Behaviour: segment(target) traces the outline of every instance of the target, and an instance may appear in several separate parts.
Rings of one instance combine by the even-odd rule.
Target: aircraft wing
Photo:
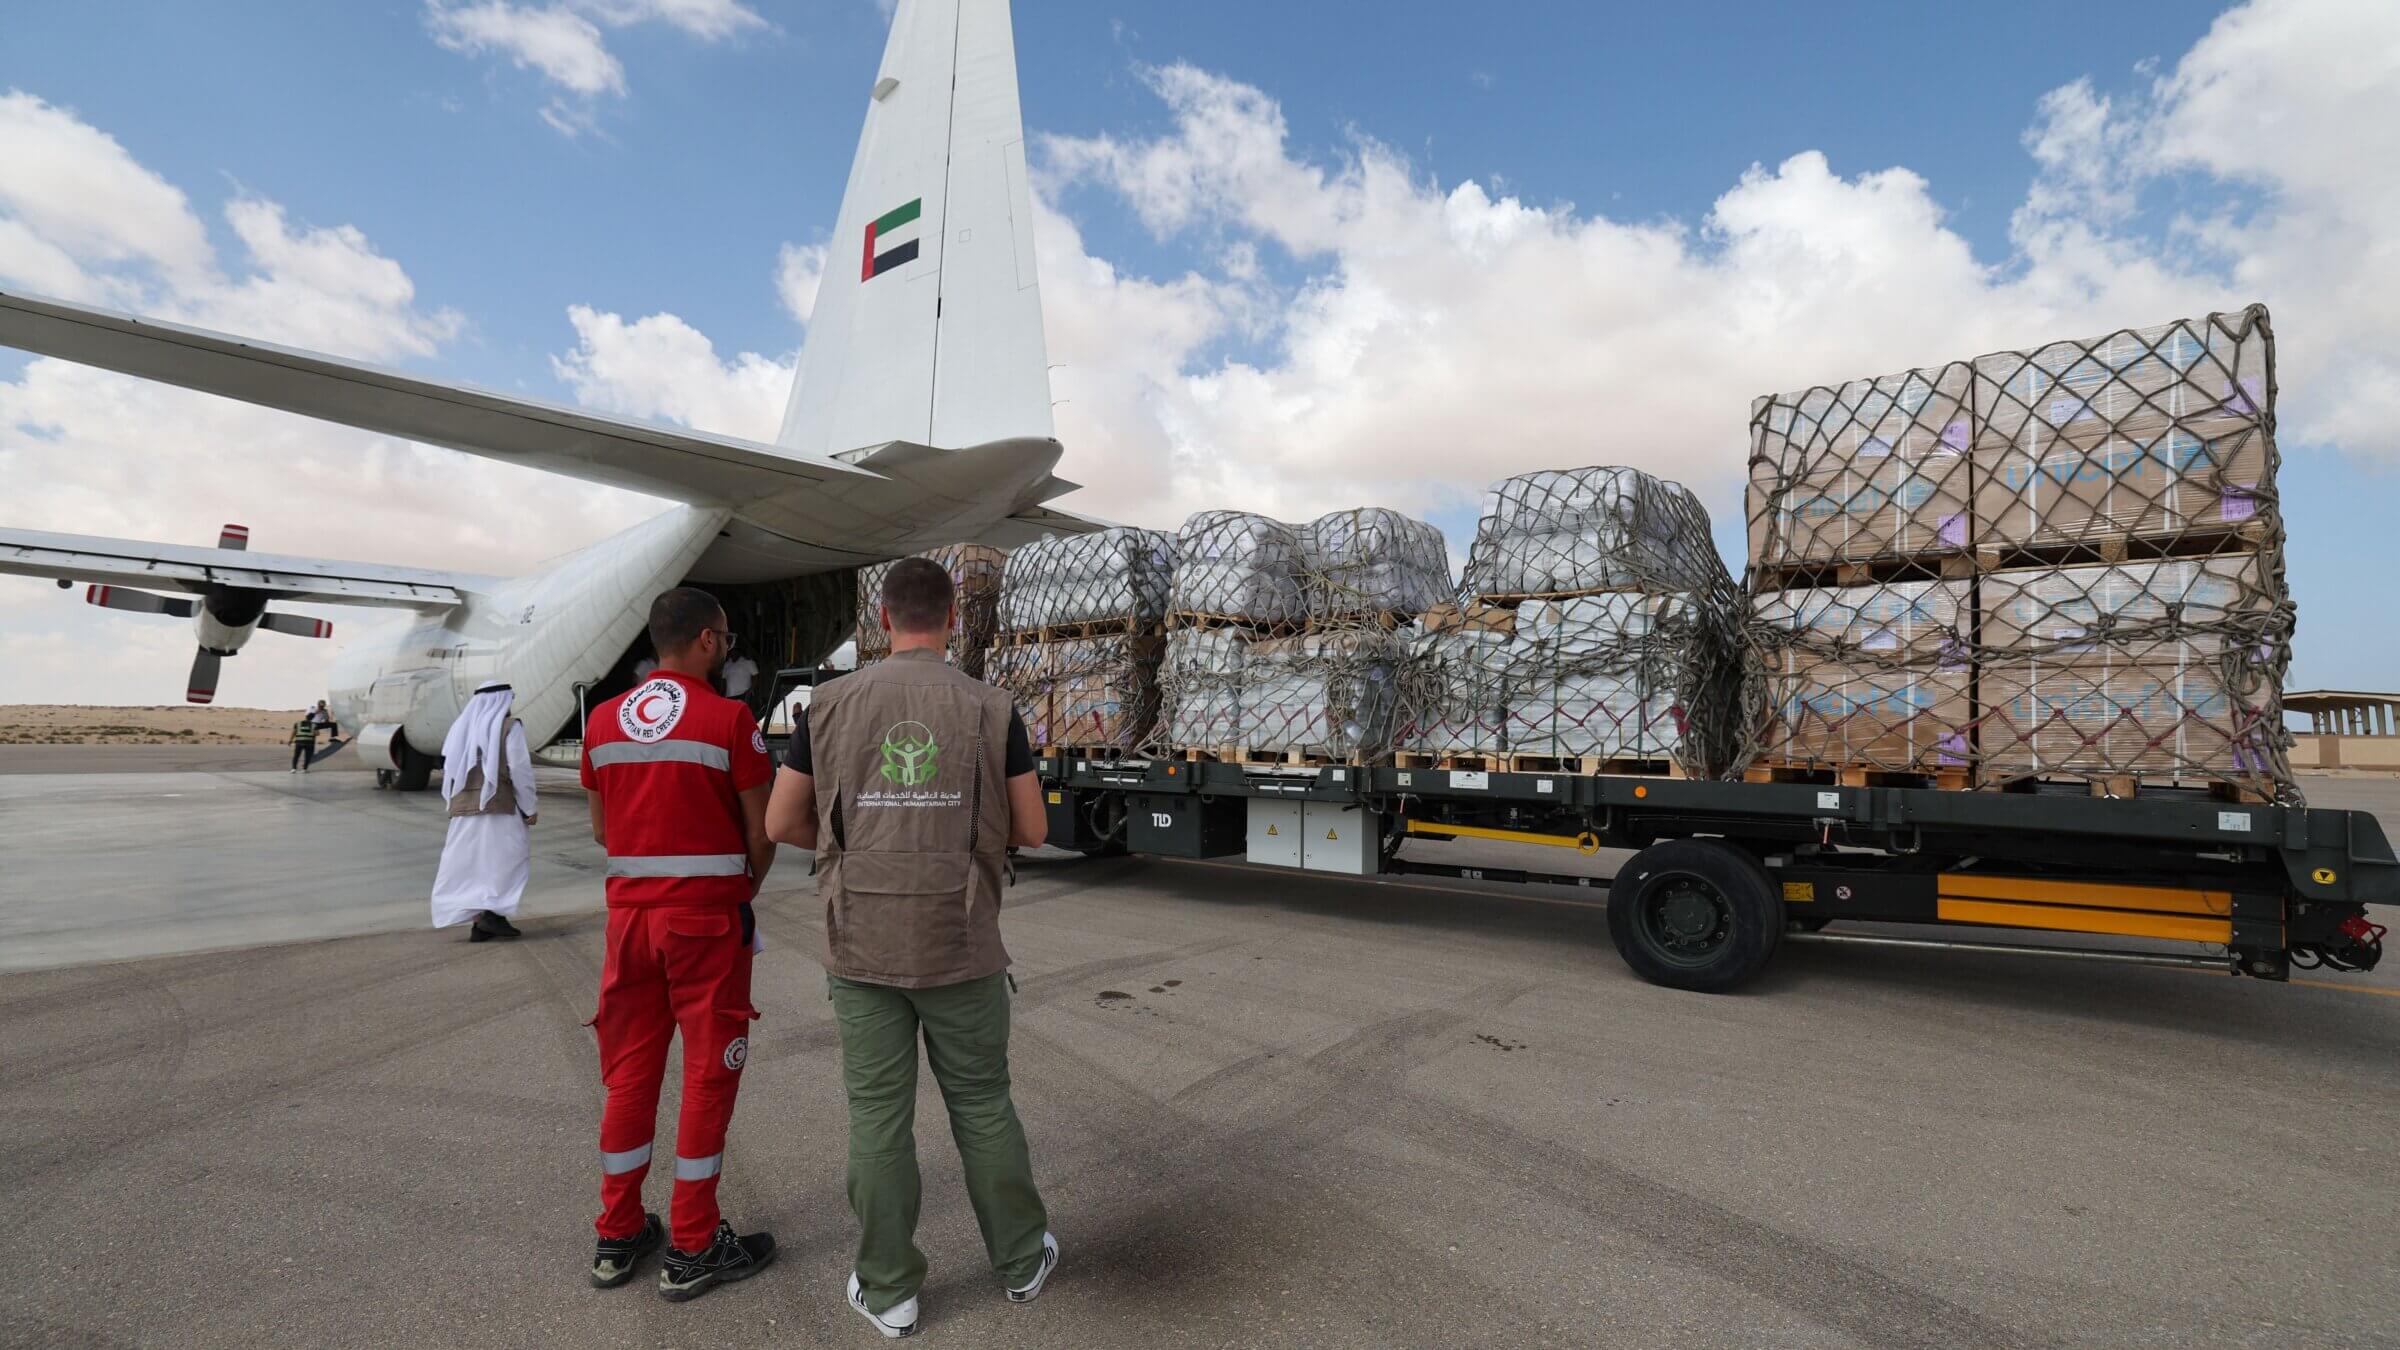
[[[0,345],[583,479],[703,505],[738,505],[809,483],[875,478],[874,473],[818,456],[799,457],[769,445],[611,417],[517,396],[418,378],[337,358],[45,298],[0,292]]]
[[[1047,506],[1035,506],[1019,510],[1010,517],[978,533],[973,542],[1003,549],[1014,549],[1051,535],[1091,533],[1113,527],[1105,522]]]
[[[174,545],[0,527],[0,572],[78,582],[201,593],[212,584],[266,592],[281,598],[341,604],[437,609],[462,603],[465,590],[487,587],[494,579],[475,575],[334,560],[255,553],[246,550]]]

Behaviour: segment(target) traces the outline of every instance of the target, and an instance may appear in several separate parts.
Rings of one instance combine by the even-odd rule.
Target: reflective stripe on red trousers
[[[606,1094],[600,1132],[602,1209],[594,1227],[603,1239],[637,1235],[644,1223],[642,1189],[652,1158],[655,1123],[669,1040],[680,1029],[684,1056],[683,1094],[675,1139],[670,1235],[675,1247],[692,1252],[706,1248],[720,1219],[716,1196],[725,1139],[748,1052],[748,1024],[758,1016],[750,998],[752,956],[736,907],[715,905],[691,908],[648,906],[611,909],[595,1027]]]

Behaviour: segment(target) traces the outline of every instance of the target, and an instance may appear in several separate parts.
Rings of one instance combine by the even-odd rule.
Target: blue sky
[[[21,3],[0,29],[0,90],[23,90],[114,138],[139,165],[182,190],[229,268],[243,253],[222,209],[238,197],[278,203],[297,227],[353,226],[412,281],[417,309],[455,311],[458,329],[429,352],[382,358],[434,373],[571,401],[580,391],[553,363],[578,345],[570,305],[627,317],[673,313],[729,360],[740,351],[787,360],[802,331],[773,286],[779,250],[825,238],[887,22],[873,0],[753,5],[766,22],[711,40],[662,21],[603,26],[624,91],[567,100],[585,119],[571,136],[540,115],[562,99],[556,83],[499,55],[440,46],[425,3],[243,3]],[[1370,142],[1389,148],[1433,197],[1467,182],[1566,220],[1680,228],[1699,264],[1713,260],[1704,221],[1748,171],[1817,150],[1841,185],[1903,165],[1994,288],[2039,270],[2011,223],[2045,172],[2025,144],[2048,94],[2083,79],[2120,121],[2185,115],[2146,92],[2207,36],[2218,13],[2205,5],[2021,3],[2003,11],[1923,4],[1681,6],[1181,3],[1044,1],[1016,6],[1028,134],[1156,145],[1179,135],[1155,71],[1182,65],[1263,92],[1281,110],[1287,158],[1338,174]],[[2287,417],[2284,484],[2302,626],[2294,685],[2400,686],[2400,643],[2379,620],[2389,525],[2400,497],[2372,417]],[[1122,183],[1093,170],[1058,178],[1052,200],[1121,279],[1205,278],[1218,321],[1173,358],[1193,374],[1282,361],[1290,307],[1357,262],[1356,236],[1328,254],[1256,222],[1206,214],[1163,230]],[[2120,208],[2091,210],[2113,239],[2226,285],[2120,287],[2143,304],[2207,307],[2260,297],[2277,306],[2287,336],[2312,312],[2245,289],[2259,273],[2238,257],[2195,254],[2191,218],[2247,219],[2272,186],[2235,167],[2194,172],[2188,164],[2141,173]],[[1993,328],[2028,343],[2077,331],[2012,331],[2001,318],[1951,340],[1941,316],[1917,315],[1883,339],[1851,333],[1750,358],[1756,392],[1971,354]],[[1481,475],[1473,459],[1415,503],[1464,544]],[[1745,400],[1714,395],[1692,418],[1739,432]],[[1737,497],[1711,496],[1728,559],[1740,562]],[[1687,475],[1731,483],[1743,445],[1720,434],[1722,460]],[[1106,463],[1070,465],[1097,489],[1123,491]],[[1242,246],[1260,279],[1238,284],[1227,253]],[[2106,325],[2160,321],[2184,310],[2117,312]],[[1513,406],[1497,398],[1476,416],[1504,432]],[[1223,316],[1263,297],[1270,310],[1235,323]],[[2317,394],[2286,375],[2286,407]],[[2284,10],[2339,0],[2277,0]]]

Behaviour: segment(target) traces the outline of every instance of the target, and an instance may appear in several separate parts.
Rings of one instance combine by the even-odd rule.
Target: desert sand
[[[292,727],[301,711],[182,705],[126,707],[55,705],[0,705],[0,745],[90,744],[95,745],[288,745]]]

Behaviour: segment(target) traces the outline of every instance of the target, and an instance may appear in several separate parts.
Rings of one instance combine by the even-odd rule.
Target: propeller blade
[[[201,649],[196,652],[187,687],[187,701],[194,704],[207,704],[212,702],[218,681],[221,659],[216,653]]]
[[[180,618],[190,618],[196,613],[197,602],[191,599],[171,598],[133,589],[99,584],[87,586],[86,599],[89,604],[132,612],[169,615]]]
[[[219,549],[234,550],[246,550],[249,539],[249,527],[239,524],[228,523],[222,526],[218,545]]]
[[[261,617],[258,626],[263,629],[305,638],[330,638],[333,626],[331,622],[297,615],[269,611]]]

